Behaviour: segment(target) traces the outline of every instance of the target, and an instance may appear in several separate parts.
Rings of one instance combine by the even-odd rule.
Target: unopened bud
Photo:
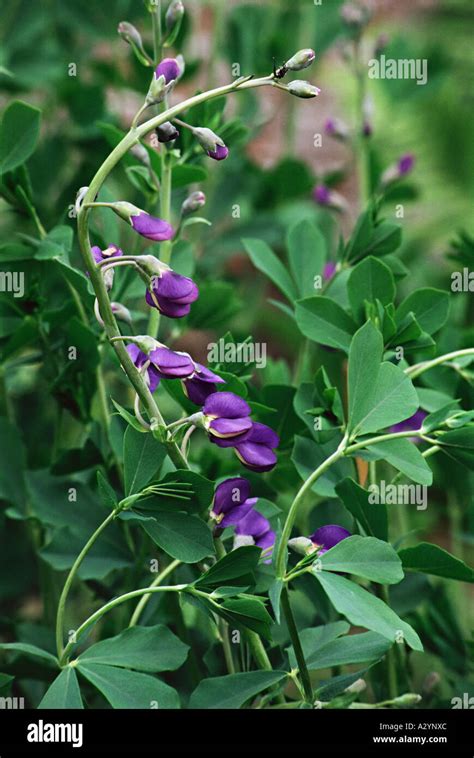
[[[141,63],[146,66],[151,66],[151,61],[144,48],[141,36],[136,27],[125,20],[118,25],[118,34],[129,44],[130,44],[136,56]]]
[[[323,184],[316,186],[313,192],[313,197],[318,205],[341,211],[347,210],[347,203],[344,197],[337,192]]]
[[[214,133],[211,129],[203,127],[196,127],[191,130],[207,154],[212,158],[216,160],[222,160],[226,158],[229,152],[228,148],[220,137]]]
[[[306,81],[300,80],[293,80],[287,84],[287,89],[289,93],[300,98],[306,99],[315,97],[319,95],[321,90],[317,87],[313,85]]]
[[[402,695],[393,699],[391,702],[393,705],[403,707],[409,707],[418,704],[422,699],[421,695],[414,693],[406,693]]]
[[[133,156],[138,159],[141,163],[147,167],[150,167],[151,163],[149,154],[145,147],[140,143],[138,143],[132,147],[130,151]]]
[[[288,547],[295,552],[301,555],[305,556],[311,553],[316,551],[316,549],[312,542],[309,538],[302,536],[293,538],[288,541]]]
[[[178,138],[180,133],[178,129],[169,121],[162,124],[156,128],[156,134],[160,143],[166,143],[174,140]]]
[[[415,162],[415,158],[413,154],[405,154],[399,159],[397,163],[389,167],[383,174],[381,180],[382,187],[386,187],[394,182],[403,178],[412,171]]]
[[[314,50],[308,48],[300,50],[296,53],[284,64],[284,68],[288,70],[295,71],[303,70],[304,69],[311,65],[315,58],[315,54]]]
[[[184,6],[181,0],[172,0],[167,10],[165,17],[165,27],[168,32],[172,32],[174,29],[177,23],[181,23],[184,13]]]
[[[367,686],[365,680],[359,678],[345,689],[344,692],[352,694],[358,694],[364,691]]]
[[[324,127],[326,134],[327,134],[336,139],[343,141],[345,141],[349,138],[350,134],[348,126],[341,119],[335,118],[328,118],[325,123]]]
[[[118,302],[111,302],[111,307],[114,314],[118,319],[126,322],[130,324],[132,321],[132,317],[130,312],[128,308],[127,308],[122,304]]]
[[[206,201],[206,195],[201,191],[195,191],[190,194],[183,203],[181,208],[181,212],[183,216],[185,216],[195,212],[205,205]]]

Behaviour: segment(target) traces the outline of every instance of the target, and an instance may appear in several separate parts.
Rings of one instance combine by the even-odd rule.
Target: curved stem
[[[104,529],[112,522],[116,515],[116,511],[112,511],[92,535],[82,549],[71,568],[65,583],[59,600],[56,619],[56,643],[58,658],[61,658],[64,650],[63,645],[63,623],[65,607],[70,588],[80,566],[85,557]]]
[[[422,436],[422,429],[418,430],[409,430],[401,432],[397,432],[384,434],[364,440],[358,443],[352,444],[345,448],[344,454],[350,454],[360,449],[389,440],[410,437]]]
[[[182,562],[178,560],[174,560],[156,576],[153,582],[149,585],[149,589],[159,586],[163,580],[173,572]],[[150,600],[151,594],[145,594],[139,601],[132,615],[129,623],[129,627],[132,627],[136,625],[145,607]]]
[[[281,599],[282,607],[292,642],[303,686],[305,697],[308,703],[313,703],[313,691],[311,681],[304,656],[296,624],[290,604],[289,591],[287,585],[282,589]]]
[[[474,355],[474,348],[467,348],[448,353],[428,361],[422,362],[409,367],[404,372],[413,379],[419,376],[426,371],[434,367],[452,360],[458,358],[470,355]]]
[[[345,447],[347,440],[347,436],[345,436],[335,452],[324,461],[308,478],[297,493],[289,510],[278,545],[275,563],[277,578],[283,579],[285,574],[286,553],[287,545],[300,503],[306,493],[323,473],[335,462],[343,456]]]
[[[153,594],[159,592],[179,592],[185,590],[188,585],[182,584],[180,585],[151,587],[135,590],[115,598],[104,605],[84,621],[76,631],[74,641],[69,642],[65,648],[60,658],[60,665],[64,666],[67,659],[71,651],[76,644],[78,640],[86,630],[105,614],[119,605],[131,599],[147,594]]]

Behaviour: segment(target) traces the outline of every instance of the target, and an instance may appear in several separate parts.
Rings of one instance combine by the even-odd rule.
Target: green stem
[[[304,656],[296,624],[291,607],[288,587],[286,586],[282,589],[281,599],[282,607],[292,642],[303,686],[305,697],[308,703],[313,703],[313,691],[311,681]]]
[[[77,557],[69,573],[65,583],[59,600],[56,619],[56,643],[58,658],[61,658],[64,652],[63,641],[63,626],[65,607],[69,591],[79,568],[88,552],[94,544],[100,535],[108,525],[112,522],[116,515],[116,511],[112,511],[91,536]]]
[[[144,588],[132,591],[113,599],[101,607],[84,621],[76,631],[74,641],[69,642],[60,657],[60,665],[64,666],[71,651],[76,644],[78,640],[90,626],[111,610],[123,603],[146,594],[152,594],[160,592],[179,592],[185,590],[188,585],[182,583],[181,585],[152,587]]]
[[[153,39],[154,55],[154,65],[157,66],[161,59],[162,55],[162,35],[161,12],[161,0],[156,0],[151,14],[152,20]]]
[[[308,478],[304,483],[296,495],[290,507],[283,529],[277,550],[275,564],[277,577],[283,579],[285,574],[286,554],[287,546],[300,504],[306,493],[323,473],[335,462],[344,455],[344,447],[347,441],[347,436],[345,436],[336,451],[319,466]]]
[[[165,145],[161,145],[161,181],[160,204],[160,216],[163,220],[171,222],[171,201],[172,179],[172,170],[171,157],[168,152]],[[148,334],[154,337],[158,336],[160,320],[160,313],[157,308],[153,308],[150,313],[148,325]],[[160,260],[168,266],[170,262],[173,244],[171,240],[162,242],[160,249]]]
[[[387,666],[388,688],[390,700],[396,698],[398,693],[398,689],[396,665],[395,652],[392,644],[392,647],[388,649],[386,661]],[[381,584],[381,591],[382,599],[389,608],[390,606],[389,594],[387,586]]]
[[[174,560],[156,576],[154,580],[149,586],[150,589],[159,586],[163,580],[173,572],[182,562],[178,560]],[[147,594],[142,597],[138,603],[132,615],[129,623],[129,627],[135,626],[137,623],[147,603],[149,602],[151,595]]]
[[[413,379],[419,376],[426,371],[441,364],[445,363],[456,358],[462,357],[470,355],[474,355],[474,348],[467,348],[448,353],[428,361],[422,362],[409,367],[404,372]]]

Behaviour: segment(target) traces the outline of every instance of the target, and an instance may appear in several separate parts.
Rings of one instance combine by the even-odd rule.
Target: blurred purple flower
[[[163,314],[172,318],[180,318],[187,315],[190,311],[190,304],[196,300],[200,294],[197,286],[191,278],[180,275],[169,269],[158,275],[153,276],[151,289],[148,289],[146,293],[146,301],[151,307],[155,307]]]
[[[331,191],[327,186],[323,185],[317,185],[313,192],[313,196],[316,202],[320,205],[324,205],[326,206],[330,204]]]
[[[229,149],[224,145],[216,145],[216,150],[208,150],[207,153],[208,156],[218,161],[223,160],[227,157],[229,153]]]
[[[334,275],[336,272],[337,267],[337,263],[336,262],[328,261],[324,266],[322,276],[323,276],[323,280],[327,281],[331,279]]]
[[[263,472],[271,470],[277,462],[277,457],[273,450],[279,446],[279,437],[270,427],[258,422],[253,422],[250,430],[244,439],[236,445],[236,453],[240,461],[248,468],[257,472]]]
[[[395,433],[409,431],[415,431],[421,428],[424,421],[428,414],[420,408],[411,417],[397,424],[391,426],[389,430],[391,433]],[[413,442],[419,442],[419,438],[416,436],[408,438]]]
[[[317,529],[309,538],[321,555],[344,539],[351,536],[350,532],[341,526],[332,524],[323,526]]]
[[[217,523],[222,528],[235,525],[251,511],[253,506],[257,502],[257,498],[250,498],[250,486],[248,481],[241,477],[230,478],[219,484],[216,488],[214,496],[213,504],[210,515]]]
[[[412,171],[415,162],[415,158],[413,154],[405,154],[399,159],[398,164],[398,169],[400,177],[404,176]]]

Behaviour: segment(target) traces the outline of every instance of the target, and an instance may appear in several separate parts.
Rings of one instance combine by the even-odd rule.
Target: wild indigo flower
[[[302,70],[306,68],[312,64],[315,59],[315,54],[314,50],[309,48],[300,50],[291,57],[284,65],[284,69],[293,71],[297,71]]]
[[[210,129],[205,127],[192,127],[192,132],[208,156],[216,160],[224,160],[228,155],[229,151],[223,140]]]
[[[278,460],[273,450],[279,446],[279,437],[270,427],[258,422],[253,422],[249,432],[242,441],[237,443],[235,447],[237,456],[242,463],[248,468],[257,472],[265,472],[271,470],[275,465]]]
[[[184,392],[191,402],[201,406],[205,403],[206,398],[210,395],[216,393],[217,389],[216,384],[225,383],[225,380],[215,374],[209,369],[195,362],[195,372],[188,378],[184,379],[182,383]]]
[[[115,245],[111,245],[102,251],[99,246],[93,246],[91,249],[92,254],[95,261],[98,264],[107,259],[115,257],[119,257],[123,255],[123,251]]]
[[[346,210],[347,204],[342,195],[323,184],[318,184],[313,191],[313,197],[316,203],[321,206],[334,209],[334,210],[341,211]]]
[[[181,212],[184,217],[190,214],[195,212],[204,206],[206,202],[206,197],[203,191],[194,191],[188,196],[182,204],[181,208]]]
[[[420,408],[411,417],[397,424],[391,426],[389,430],[392,433],[404,432],[412,430],[414,431],[421,428],[424,421],[428,414]],[[419,438],[415,436],[411,438],[408,438],[413,442],[419,442]]]
[[[302,80],[293,80],[287,84],[287,89],[289,93],[300,98],[307,99],[319,96],[321,90],[317,86],[313,85],[306,81]]]
[[[332,524],[319,527],[309,538],[321,555],[344,539],[351,536],[350,532],[341,526]]]
[[[329,261],[325,263],[322,274],[323,278],[323,280],[327,281],[331,279],[335,275],[337,267],[336,263],[332,261]]]
[[[155,70],[155,76],[157,79],[161,76],[163,76],[166,84],[179,78],[181,72],[179,64],[177,60],[173,58],[164,58],[158,65]]]
[[[325,133],[333,138],[338,139],[342,141],[346,141],[349,137],[349,129],[347,125],[341,119],[335,118],[328,118],[325,122],[324,127]]]
[[[246,545],[255,545],[264,550],[274,547],[276,536],[268,520],[256,510],[252,509],[246,516],[238,521],[235,531],[234,544],[234,549]]]
[[[156,128],[155,132],[160,143],[165,143],[176,140],[179,137],[180,133],[178,129],[171,122],[167,121],[160,125]]]
[[[234,477],[226,480],[217,486],[215,491],[213,503],[210,515],[217,523],[222,528],[235,525],[250,512],[257,501],[257,498],[250,498],[250,486],[248,481],[241,477]]]
[[[171,225],[167,222],[161,219],[152,216],[144,212],[138,214],[130,217],[130,222],[134,230],[142,236],[154,241],[163,241],[170,240],[174,235],[174,231]]]
[[[155,391],[161,379],[183,379],[193,374],[195,369],[194,363],[188,354],[173,351],[163,346],[158,347],[148,353],[143,352],[138,345],[132,344],[127,346],[127,350],[132,360],[139,369],[148,364],[146,371],[147,374],[149,387],[151,392]]]
[[[383,187],[386,187],[397,181],[402,179],[412,171],[415,163],[415,156],[412,154],[405,154],[399,158],[396,164],[390,166],[383,174],[381,178],[381,183]]]
[[[210,440],[220,447],[232,447],[245,439],[248,433],[252,428],[252,422],[250,418],[251,409],[243,399],[231,392],[218,392],[210,395],[206,398],[203,408],[204,420],[204,425],[209,434]]]
[[[146,295],[146,301],[152,307],[156,307],[162,314],[172,318],[180,318],[186,316],[190,311],[190,304],[196,300],[200,294],[197,286],[191,278],[183,276],[170,269],[167,269],[152,277],[151,289],[147,290]]]

